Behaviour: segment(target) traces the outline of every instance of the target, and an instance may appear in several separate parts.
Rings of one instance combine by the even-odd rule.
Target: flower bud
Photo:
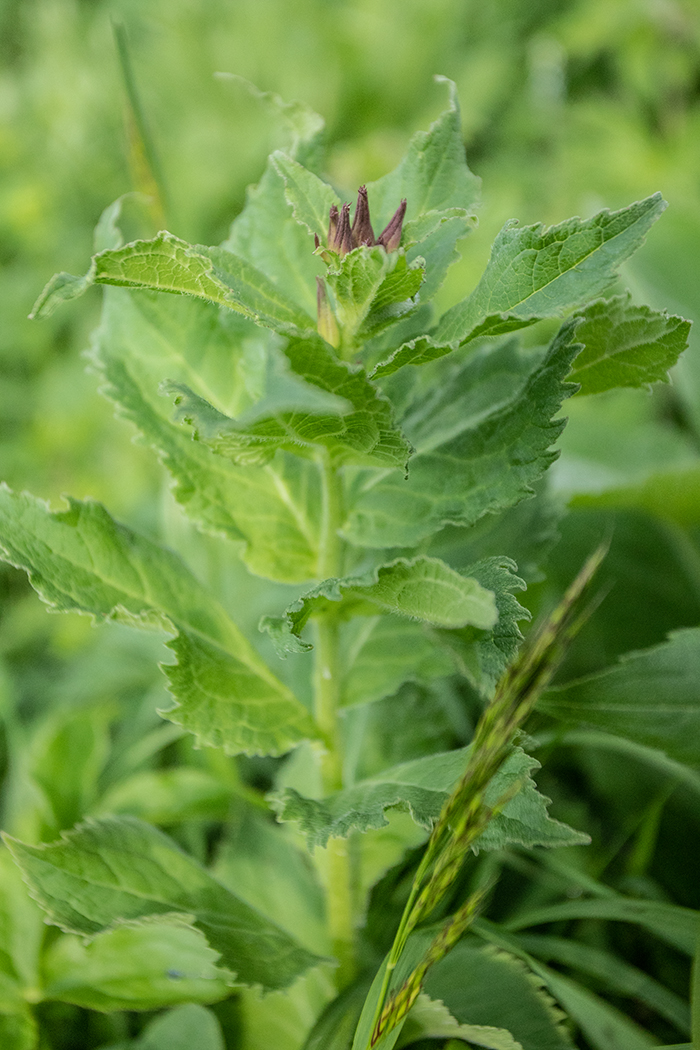
[[[392,218],[379,236],[376,243],[381,244],[388,253],[397,250],[400,243],[403,220],[405,215],[407,204],[406,199],[403,199]]]
[[[352,237],[352,243],[353,249],[362,245],[372,246],[376,244],[375,236],[371,224],[369,206],[366,187],[364,185],[359,188],[355,214],[351,229]]]

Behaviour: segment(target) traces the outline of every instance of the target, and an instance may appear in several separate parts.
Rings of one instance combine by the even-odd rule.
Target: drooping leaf
[[[416,449],[407,481],[397,471],[387,472],[382,479],[359,473],[350,487],[348,519],[342,530],[347,539],[360,546],[411,546],[448,524],[472,525],[486,513],[506,509],[532,493],[531,486],[557,456],[550,448],[565,424],[554,418],[563,401],[574,390],[564,379],[579,345],[573,343],[575,325],[566,321],[546,354],[520,352],[511,342],[477,351],[427,392],[421,390],[405,408],[400,426]]]
[[[473,576],[482,585],[494,593],[498,611],[498,620],[489,631],[470,626],[459,629],[439,632],[437,636],[441,644],[446,645],[454,655],[462,672],[480,692],[488,696],[492,694],[497,682],[516,653],[522,640],[522,635],[518,626],[520,620],[529,619],[529,613],[515,598],[513,591],[524,589],[525,584],[515,573],[516,565],[508,559],[490,558],[464,569],[465,575]]]
[[[326,447],[335,460],[404,468],[412,448],[393,425],[391,405],[366,379],[362,372],[333,358],[322,342],[290,340],[284,351],[295,373],[308,380],[312,399],[297,395],[297,404],[279,405],[273,415],[265,415],[264,407],[256,408],[249,419],[232,420],[183,385],[170,384],[170,392],[175,393],[179,418],[193,426],[195,438],[240,465],[258,465],[270,460],[278,449],[301,452]],[[339,400],[339,408],[330,415],[327,407],[318,405],[318,388]]]
[[[190,299],[148,298],[147,294],[107,288],[101,326],[96,335],[92,358],[105,381],[103,391],[118,407],[118,412],[139,428],[145,440],[156,449],[175,480],[174,494],[190,517],[204,529],[247,544],[242,556],[254,573],[294,583],[317,576],[318,538],[320,515],[320,484],[316,464],[282,452],[264,468],[242,469],[193,440],[188,433],[170,421],[170,404],[156,392],[165,378],[191,382],[194,373],[200,381],[218,361],[209,384],[223,397],[222,410],[244,411],[252,401],[236,401],[254,378],[236,367],[236,347],[213,309]],[[252,347],[252,359],[256,361],[262,349],[257,340]],[[228,357],[228,376],[223,365]],[[246,335],[243,350],[250,344]]]
[[[99,934],[86,944],[74,935],[66,934],[53,942],[44,960],[45,974],[44,997],[94,1010],[150,1010],[185,1002],[211,1003],[226,997],[233,983],[232,975],[217,967],[218,953],[209,947],[203,933],[189,926],[160,920],[138,927],[119,927]]]
[[[243,984],[259,984],[268,989],[283,988],[319,960],[278,927],[236,897],[164,834],[134,818],[122,817],[86,821],[54,843],[34,846],[7,837],[6,841],[28,884],[52,923],[61,927],[65,932],[91,935],[141,920],[178,915],[203,933],[212,948],[221,955],[221,963]]]
[[[295,602],[281,619],[264,618],[260,628],[269,631],[279,653],[307,651],[309,646],[299,641],[301,632],[311,616],[331,612],[342,618],[360,615],[376,615],[377,611],[397,614],[444,627],[462,627],[469,624],[485,629],[493,627],[497,617],[494,595],[474,579],[462,576],[437,559],[422,556],[412,560],[400,559],[370,571],[362,576],[328,580]]]
[[[385,810],[396,806],[409,810],[416,823],[429,830],[437,819],[444,804],[465,769],[469,753],[469,747],[415,760],[384,771],[369,779],[320,800],[308,799],[289,789],[275,804],[281,820],[298,820],[311,848],[325,846],[329,837],[346,837],[353,828],[366,831],[386,825]],[[548,800],[538,792],[530,774],[540,764],[520,749],[516,749],[487,789],[486,804],[495,805],[510,788],[522,780],[522,787],[494,818],[478,841],[478,849],[499,849],[509,842],[525,845],[560,845],[587,842],[588,837],[550,818],[547,813]]]
[[[433,336],[437,343],[464,342],[486,334],[493,335],[524,327],[543,317],[557,316],[603,293],[612,281],[619,267],[641,244],[650,227],[667,205],[658,193],[616,212],[602,211],[589,220],[571,219],[547,229],[540,224],[522,229],[509,222],[496,238],[488,265],[478,285],[466,299],[452,307],[443,315]]]
[[[165,669],[177,705],[167,716],[197,735],[200,742],[234,751],[281,753],[303,738],[316,735],[313,723],[304,706],[273,675],[220,606],[173,553],[115,522],[99,503],[69,501],[69,511],[51,513],[43,503],[28,495],[16,496],[6,488],[0,489],[0,536],[5,559],[28,572],[31,583],[45,601],[58,611],[81,611],[101,620],[111,619],[142,627],[156,626],[177,633],[169,644],[180,662]]]
[[[658,646],[626,655],[617,665],[600,673],[547,690],[540,702],[540,709],[566,722],[589,726],[624,736],[634,741],[662,751],[670,757],[697,767],[700,763],[700,629],[692,628],[672,633],[667,641]]]
[[[432,969],[426,980],[425,991],[431,998],[440,999],[459,1023],[500,1027],[507,1018],[508,1031],[524,1050],[573,1050],[573,1044],[562,1022],[563,1016],[543,987],[542,982],[517,959],[503,951],[477,945],[471,939],[462,941]]]
[[[371,378],[381,378],[393,374],[405,365],[422,365],[438,359],[452,352],[459,345],[457,339],[453,342],[437,342],[429,335],[421,335],[404,344],[397,349],[386,359],[375,366],[371,373]]]
[[[34,307],[32,317],[37,319],[49,316],[61,302],[81,295],[93,284],[107,284],[134,289],[145,289],[189,295],[236,310],[257,323],[285,334],[300,334],[316,328],[313,319],[287,298],[268,278],[249,263],[223,248],[193,246],[164,231],[151,241],[136,241],[116,249],[107,249],[94,256],[88,273],[82,278],[63,273],[56,275],[45,288]]]
[[[667,374],[687,345],[690,322],[679,317],[652,311],[648,307],[634,305],[629,295],[591,303],[581,314],[584,320],[577,330],[577,338],[585,347],[577,358],[569,378],[581,384],[579,395],[593,394],[617,387],[642,387],[657,381],[668,382]]]

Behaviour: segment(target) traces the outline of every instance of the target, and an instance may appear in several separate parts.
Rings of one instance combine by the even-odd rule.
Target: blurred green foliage
[[[100,309],[97,291],[41,324],[25,320],[38,291],[57,268],[83,273],[100,211],[123,192],[152,190],[127,98],[113,25],[124,25],[138,97],[163,179],[162,203],[168,230],[197,243],[222,241],[282,130],[240,83],[213,74],[231,72],[287,99],[299,97],[327,121],[328,175],[347,194],[394,167],[411,133],[436,116],[444,96],[430,78],[442,73],[458,83],[469,166],[484,180],[481,225],[468,239],[439,296],[443,305],[467,294],[483,269],[494,234],[506,220],[557,222],[661,191],[671,205],[624,275],[640,300],[696,320],[690,348],[668,386],[574,400],[550,484],[557,500],[568,505],[544,581],[533,585],[527,599],[534,609],[554,601],[599,537],[615,525],[607,572],[613,591],[581,636],[564,669],[565,677],[607,666],[625,651],[661,642],[668,630],[700,622],[700,8],[694,0],[412,0],[102,0],[0,0],[0,458],[2,478],[56,502],[63,492],[105,500],[115,515],[180,547],[196,542],[175,511],[152,458],[112,416],[81,356]],[[217,755],[198,753],[160,725],[154,709],[163,702],[152,659],[159,642],[133,638],[126,629],[93,630],[83,618],[48,617],[21,574],[3,567],[0,573],[0,710],[4,723],[0,760],[5,777],[2,824],[28,840],[49,838],[95,807],[99,798],[125,775],[178,764],[223,777]],[[697,882],[682,845],[700,826],[697,798],[678,790],[659,818],[669,793],[662,776],[637,810],[635,785],[651,783],[637,759],[571,746],[544,769],[543,788],[555,796],[560,817],[591,832],[598,845],[550,878],[563,885],[579,866],[621,889],[698,908]],[[673,954],[660,949],[652,959],[636,935],[620,935],[617,946],[683,994],[684,971]],[[210,823],[192,813],[220,817],[221,797],[192,802],[176,833],[193,853],[205,857]],[[83,1027],[84,1045],[136,1035],[141,1023],[93,1021]],[[217,542],[200,540],[195,557],[203,575],[220,580]],[[73,783],[53,784],[66,747],[86,757]],[[46,1006],[48,1027],[75,1032],[77,1008]],[[529,894],[516,862],[499,895]],[[219,585],[245,604],[245,579],[239,570]],[[158,208],[136,207],[135,229],[151,232]],[[263,762],[243,772],[255,786],[266,786]],[[243,614],[253,630],[259,609]]]

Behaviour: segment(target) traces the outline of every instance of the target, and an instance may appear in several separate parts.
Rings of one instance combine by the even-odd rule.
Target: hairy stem
[[[324,796],[342,788],[343,759],[338,717],[340,700],[339,647],[339,631],[337,619],[331,611],[319,618],[316,625],[314,684],[315,717],[325,739],[326,749],[320,761]],[[334,952],[340,963],[336,978],[339,989],[349,983],[354,975],[354,930],[351,870],[347,839],[330,838],[324,855],[327,896],[328,923]],[[341,522],[341,486],[336,469],[326,453],[322,462],[323,492],[322,525],[319,549],[318,575],[322,579],[341,576],[343,552],[339,529]]]

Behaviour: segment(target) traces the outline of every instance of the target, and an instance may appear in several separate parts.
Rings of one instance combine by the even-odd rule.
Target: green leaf
[[[498,617],[494,596],[474,579],[464,577],[437,559],[422,556],[412,560],[400,559],[359,576],[328,580],[293,603],[281,619],[263,618],[260,628],[269,632],[279,653],[307,651],[311,647],[299,641],[301,632],[311,616],[333,613],[342,618],[375,614],[378,610],[408,617],[444,627],[462,627],[469,623],[485,629],[492,628]]]
[[[444,77],[436,77],[438,81],[446,84],[449,92],[449,105],[427,132],[419,131],[411,139],[406,154],[396,169],[376,181],[366,185],[374,224],[379,231],[387,223],[403,197],[407,200],[406,222],[417,219],[427,213],[457,208],[472,212],[479,200],[480,180],[470,172],[466,162],[458,99],[454,83]]]
[[[284,351],[295,374],[309,382],[308,391],[312,395],[311,407],[307,408],[304,402],[310,399],[296,395],[297,404],[290,408],[280,404],[273,415],[266,415],[263,407],[257,406],[249,419],[232,420],[183,385],[169,384],[169,392],[175,392],[179,419],[193,425],[195,438],[240,465],[252,465],[267,462],[279,448],[299,452],[320,447],[328,448],[335,460],[404,468],[412,448],[393,425],[391,405],[368,381],[362,371],[335,359],[321,341],[304,341],[290,340]],[[319,389],[341,401],[334,414],[318,414]]]
[[[229,812],[231,801],[231,790],[222,781],[200,769],[184,766],[139,772],[118,782],[104,794],[97,805],[91,808],[94,814],[129,814],[156,825],[175,824],[183,820],[200,819],[225,820]]]
[[[700,697],[698,693],[698,681],[700,677],[700,628],[692,628],[672,633],[667,641],[650,649],[625,655],[616,666],[602,672],[546,691],[539,702],[541,710],[566,722],[590,726],[626,737],[641,744],[661,750],[671,758],[697,767],[700,763]]]
[[[236,310],[257,323],[285,334],[300,334],[315,329],[315,322],[282,294],[268,278],[249,263],[223,248],[193,246],[164,231],[151,240],[136,241],[116,249],[107,249],[94,256],[88,273],[80,278],[65,274],[56,275],[45,288],[34,307],[31,317],[37,319],[49,316],[62,301],[82,294],[91,284],[107,284],[136,289],[150,289],[163,292],[189,295]]]
[[[98,620],[115,620],[141,627],[158,627],[178,633],[168,644],[180,662],[164,669],[177,704],[167,717],[194,733],[201,743],[222,747],[230,752],[279,753],[316,732],[308,712],[286,687],[276,679],[224,611],[175,554],[115,522],[99,503],[71,501],[69,511],[51,513],[45,504],[28,495],[16,496],[7,487],[0,489],[0,536],[5,559],[28,572],[31,582],[44,600],[58,611],[79,611],[91,614]]]
[[[652,311],[648,307],[633,305],[630,294],[596,302],[581,311],[583,321],[577,330],[577,338],[585,347],[576,359],[569,378],[580,384],[580,395],[593,394],[617,387],[642,387],[658,381],[669,382],[667,373],[687,346],[690,323],[682,318]]]
[[[700,924],[699,913],[691,909],[660,902],[629,898],[620,895],[594,899],[583,899],[545,906],[522,913],[506,925],[509,930],[515,931],[546,923],[564,920],[592,919],[636,923],[680,951],[692,956],[695,950],[696,937]]]
[[[29,895],[18,870],[6,848],[0,848],[0,977],[6,977],[25,989],[36,989],[40,986],[39,965],[45,930],[42,913]]]
[[[436,636],[441,644],[447,646],[456,658],[459,668],[477,690],[487,696],[491,696],[498,681],[520,646],[522,635],[518,626],[518,621],[531,618],[529,612],[517,601],[512,592],[526,588],[524,582],[515,574],[516,564],[505,558],[490,558],[466,568],[463,574],[471,576],[495,595],[498,614],[497,622],[489,631],[468,626],[458,630],[442,631]]]
[[[437,342],[429,335],[422,335],[411,340],[392,352],[390,356],[375,367],[370,374],[373,379],[388,376],[393,374],[405,365],[422,365],[441,358],[455,350],[459,344],[455,341],[451,343]]]
[[[160,921],[154,921],[139,927],[120,927],[97,935],[86,944],[77,936],[65,934],[52,943],[45,958],[45,999],[71,1003],[89,1009],[109,1012],[116,1010],[150,1010],[190,1001],[205,1003],[214,1002],[229,995],[233,982],[231,974],[216,967],[218,953],[210,948],[203,933],[188,926]]]
[[[64,834],[56,843],[32,846],[9,837],[5,839],[36,899],[45,910],[51,922],[66,931],[90,936],[131,922],[179,914],[205,935],[211,947],[221,955],[221,963],[244,984],[259,984],[268,989],[283,988],[320,960],[234,895],[161,832],[131,817],[93,819]]]
[[[493,335],[524,327],[543,317],[556,316],[601,294],[612,281],[620,265],[641,245],[648,230],[667,205],[658,193],[616,212],[605,210],[588,220],[572,219],[547,229],[540,224],[521,229],[509,222],[496,238],[488,265],[478,285],[469,297],[454,306],[443,315],[434,334],[436,342],[465,342],[481,335]]]
[[[39,1035],[36,1022],[29,1005],[22,997],[21,989],[13,984],[5,975],[0,974],[0,1044],[4,1050],[35,1050],[38,1044]]]
[[[341,202],[330,185],[322,180],[293,158],[281,151],[276,151],[271,156],[271,161],[285,185],[285,196],[287,203],[291,205],[296,222],[305,226],[311,235],[317,235],[322,244],[327,244],[330,208],[334,205],[339,206]],[[313,253],[313,243],[308,250]]]
[[[454,661],[449,653],[439,646],[424,625],[393,615],[355,617],[340,626],[340,706],[345,707],[370,703],[394,694],[405,681],[426,682],[454,672]],[[289,637],[285,632],[279,639],[289,645]]]
[[[524,1050],[521,1046],[506,1029],[480,1025],[459,1024],[440,1000],[433,1000],[421,993],[409,1014],[397,1043],[397,1048],[406,1047],[421,1039],[446,1039],[459,1040],[492,1050]]]
[[[573,1045],[562,1023],[563,1016],[542,986],[542,980],[533,975],[520,961],[506,952],[478,946],[470,939],[459,942],[451,952],[432,969],[426,980],[425,991],[431,998],[440,999],[459,1023],[500,1027],[507,1018],[509,1031],[525,1050],[573,1050]]]
[[[574,388],[564,380],[579,346],[573,343],[575,324],[566,321],[544,356],[538,352],[523,353],[510,341],[474,352],[444,377],[433,378],[429,391],[421,388],[402,416],[401,427],[417,451],[411,460],[408,481],[395,470],[380,478],[359,473],[351,485],[348,518],[342,532],[354,545],[383,547],[412,546],[449,523],[470,526],[486,513],[506,509],[532,493],[532,486],[557,455],[549,449],[563,429],[564,421],[552,419]],[[430,382],[429,372],[418,373]]]
[[[192,382],[207,380],[207,388],[197,387],[204,396],[212,387],[223,399],[222,410],[244,411],[252,401],[240,400],[240,393],[255,382],[248,369],[237,365],[237,346],[214,308],[189,298],[174,299],[107,288],[101,325],[97,333],[92,358],[105,381],[102,391],[117,405],[119,414],[137,426],[146,441],[155,448],[175,480],[174,494],[188,515],[204,529],[246,543],[242,559],[257,574],[289,582],[305,581],[317,576],[320,493],[319,473],[315,464],[282,452],[262,469],[241,468],[192,441],[188,433],[170,421],[170,404],[156,393],[165,377]],[[244,355],[250,346],[254,361],[259,358],[262,347],[244,335]]]
[[[214,1014],[202,1006],[195,1003],[181,1005],[156,1018],[148,1024],[140,1038],[129,1043],[123,1050],[190,1050],[195,1047],[199,1050],[225,1050],[224,1039],[218,1022]],[[105,1050],[122,1050],[121,1044],[116,1048],[105,1048]]]
[[[670,1022],[683,1034],[690,1034],[690,1012],[687,1003],[679,996],[642,971],[609,952],[592,947],[579,941],[544,935],[521,935],[517,940],[526,950],[546,962],[552,961],[593,976],[604,983],[606,991],[617,993],[640,1001]]]
[[[330,837],[346,837],[353,828],[365,831],[386,826],[385,810],[392,807],[408,809],[416,823],[429,830],[437,819],[444,804],[466,767],[470,748],[432,755],[399,765],[321,800],[306,799],[290,788],[274,803],[281,820],[298,820],[310,847],[325,846]],[[522,780],[522,787],[493,820],[478,841],[478,849],[499,849],[508,843],[555,846],[587,842],[588,837],[550,818],[547,813],[548,800],[538,792],[530,774],[540,764],[517,747],[488,787],[486,795],[487,804],[494,805],[515,784]]]

